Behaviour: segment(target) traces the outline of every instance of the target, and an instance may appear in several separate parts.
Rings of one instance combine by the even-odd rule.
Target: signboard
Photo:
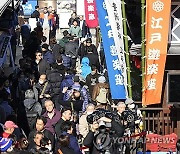
[[[161,96],[163,80],[167,51],[168,40],[169,22],[170,16],[171,0],[147,0],[146,3],[147,7],[146,20],[147,24],[146,25],[146,52],[145,77],[143,91],[142,97],[142,101],[143,105],[157,104],[161,103]]]
[[[68,24],[69,18],[70,18],[72,13],[75,12],[76,12],[76,1],[74,0],[58,0],[57,3],[57,13],[59,16],[60,24],[60,28],[69,28]]]
[[[33,12],[35,9],[36,4],[37,6],[37,0],[32,0],[34,1],[30,0],[27,2],[25,3],[27,4],[22,5],[25,17],[26,16],[30,16]]]
[[[122,73],[121,60],[118,55],[120,51],[116,48],[114,40],[112,28],[110,22],[109,24],[109,20],[110,16],[108,16],[106,6],[104,0],[96,0],[97,9],[99,21],[100,28],[102,36],[103,43],[106,60],[107,67],[109,80],[110,87],[112,98],[113,99],[126,99],[126,92],[124,84],[124,79]]]
[[[168,152],[170,150],[173,152],[177,151],[176,150],[176,143],[178,138],[176,134],[173,133],[169,135],[160,136],[162,135],[154,134],[148,134],[146,137],[146,150],[150,150],[152,152],[157,152],[159,151],[164,152]]]
[[[98,20],[96,6],[95,0],[84,0],[85,10],[85,15],[86,23],[89,28],[96,28],[98,25]]]

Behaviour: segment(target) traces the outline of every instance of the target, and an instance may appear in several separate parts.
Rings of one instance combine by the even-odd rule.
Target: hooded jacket
[[[81,65],[81,72],[82,70],[81,74],[84,79],[86,79],[87,75],[89,75],[91,72],[91,68],[89,64],[90,64],[89,59],[86,57],[85,56],[82,60]]]

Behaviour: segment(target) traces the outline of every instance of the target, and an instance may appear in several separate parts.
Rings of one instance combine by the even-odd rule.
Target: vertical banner
[[[96,0],[97,9],[100,27],[101,32],[102,36],[103,43],[106,60],[107,67],[109,79],[110,88],[112,97],[112,99],[126,99],[126,94],[124,84],[124,79],[121,70],[121,64],[120,60],[118,56],[118,52],[119,52],[116,48],[114,41],[113,34],[111,26],[109,22],[109,18],[107,13],[106,6],[104,0]]]
[[[86,23],[89,28],[96,28],[98,25],[98,20],[96,6],[95,0],[84,0],[85,11],[85,15]]]
[[[147,7],[146,22],[147,22],[146,27],[146,54],[145,75],[144,86],[142,96],[142,101],[143,105],[157,104],[161,102],[161,98],[163,79],[165,66],[167,51],[168,38],[169,24],[170,16],[171,0],[147,0],[146,3]]]
[[[122,18],[121,1],[119,0],[104,0],[106,7],[109,18],[110,16],[109,20],[110,26],[111,26],[114,40],[120,62],[121,71],[123,76],[125,89],[126,90],[126,94],[128,94],[127,87],[127,73],[125,56],[124,47],[123,30]]]

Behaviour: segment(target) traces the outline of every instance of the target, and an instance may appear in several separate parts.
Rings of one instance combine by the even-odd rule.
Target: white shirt
[[[49,27],[48,18],[48,13],[46,13],[45,15],[44,13],[44,18],[43,27]]]
[[[84,20],[83,20],[81,21],[80,22],[80,27],[82,31],[82,28]]]

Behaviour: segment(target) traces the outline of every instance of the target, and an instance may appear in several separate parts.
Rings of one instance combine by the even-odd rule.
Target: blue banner
[[[97,9],[99,21],[100,28],[102,37],[105,55],[108,73],[109,79],[110,88],[112,97],[112,99],[126,99],[126,95],[124,83],[124,79],[121,72],[122,66],[121,67],[121,62],[118,57],[118,52],[116,48],[113,36],[113,32],[110,25],[106,8],[104,0],[96,0]]]

